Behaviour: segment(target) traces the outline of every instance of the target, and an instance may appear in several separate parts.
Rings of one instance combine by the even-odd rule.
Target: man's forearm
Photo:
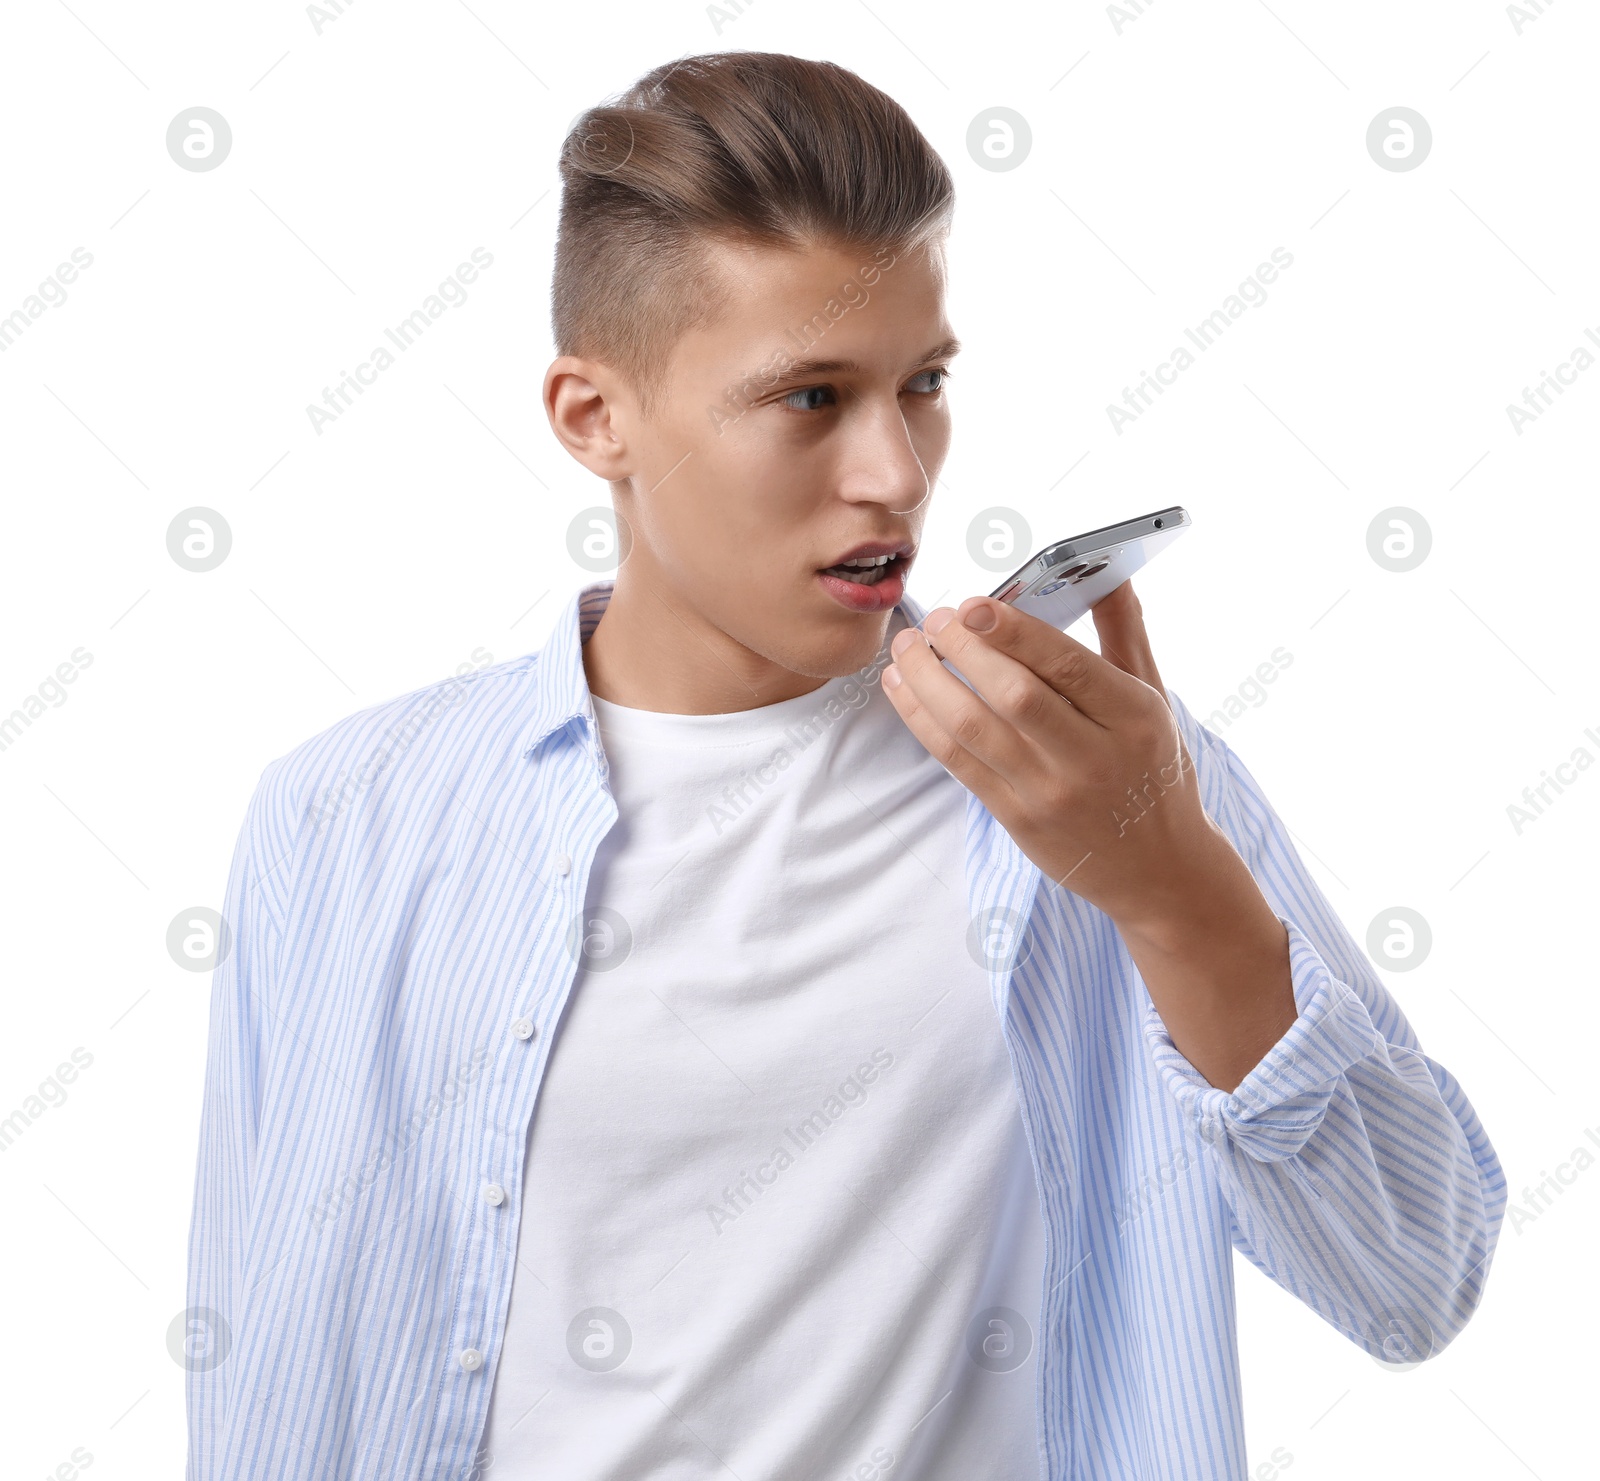
[[[1231,1092],[1292,1025],[1298,1012],[1292,988],[1287,933],[1231,843],[1218,831],[1215,855],[1205,872],[1140,920],[1115,922],[1175,1046],[1214,1087]]]

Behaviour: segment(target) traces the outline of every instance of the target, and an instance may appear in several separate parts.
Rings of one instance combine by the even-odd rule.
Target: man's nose
[[[909,514],[927,500],[932,485],[895,396],[885,401],[855,396],[855,416],[850,419],[841,492],[847,499],[880,503],[896,514]]]

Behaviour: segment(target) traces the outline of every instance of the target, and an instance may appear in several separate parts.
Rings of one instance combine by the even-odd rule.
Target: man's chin
[[[747,649],[790,672],[821,681],[861,673],[877,663],[878,670],[888,665],[887,638],[894,607],[872,613],[853,612],[835,602],[815,579],[790,586],[719,588],[717,606],[706,613],[712,622]]]
[[[801,651],[791,653],[785,663],[792,671],[821,679],[858,675],[882,655],[881,667],[888,665],[887,638],[893,607],[878,613],[854,614],[833,606],[833,611],[820,617],[797,618],[795,626],[788,635],[791,640],[803,633],[812,640],[798,646]]]

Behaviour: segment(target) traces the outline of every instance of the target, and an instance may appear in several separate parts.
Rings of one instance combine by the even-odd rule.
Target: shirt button
[[[514,1035],[521,1040],[528,1040],[534,1035],[534,1025],[530,1019],[523,1017],[514,1021],[511,1027]]]
[[[571,856],[564,852],[557,855],[554,864],[557,874],[564,876],[570,872],[572,865]]]
[[[467,1371],[475,1371],[481,1367],[483,1360],[482,1355],[477,1349],[469,1348],[462,1351],[459,1356],[460,1365]]]
[[[483,1196],[485,1201],[492,1206],[499,1206],[505,1202],[506,1196],[505,1190],[499,1184],[489,1183],[483,1190]]]

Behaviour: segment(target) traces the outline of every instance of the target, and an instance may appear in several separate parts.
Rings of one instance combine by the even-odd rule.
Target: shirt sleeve
[[[258,1127],[259,1070],[265,1058],[276,955],[282,931],[282,882],[287,876],[288,838],[271,820],[272,767],[259,780],[235,846],[223,905],[218,960],[212,974],[207,1058],[188,1249],[186,1306],[181,1337],[174,1333],[175,1354],[185,1367],[188,1434],[187,1481],[224,1481],[222,1452],[230,1397],[230,1353],[240,1327],[246,1295],[242,1280],[250,1234],[250,1211]]]
[[[1160,1076],[1195,1128],[1233,1214],[1233,1243],[1260,1269],[1380,1361],[1404,1365],[1422,1361],[1443,1349],[1463,1329],[1480,1299],[1506,1208],[1506,1182],[1497,1154],[1461,1086],[1445,1067],[1425,1054],[1402,1012],[1301,861],[1282,822],[1247,769],[1221,738],[1201,727],[1170,689],[1167,694],[1197,770],[1207,813],[1234,843],[1286,930],[1297,1018],[1232,1093],[1213,1087],[1177,1049],[1152,1003],[1144,1027]]]

